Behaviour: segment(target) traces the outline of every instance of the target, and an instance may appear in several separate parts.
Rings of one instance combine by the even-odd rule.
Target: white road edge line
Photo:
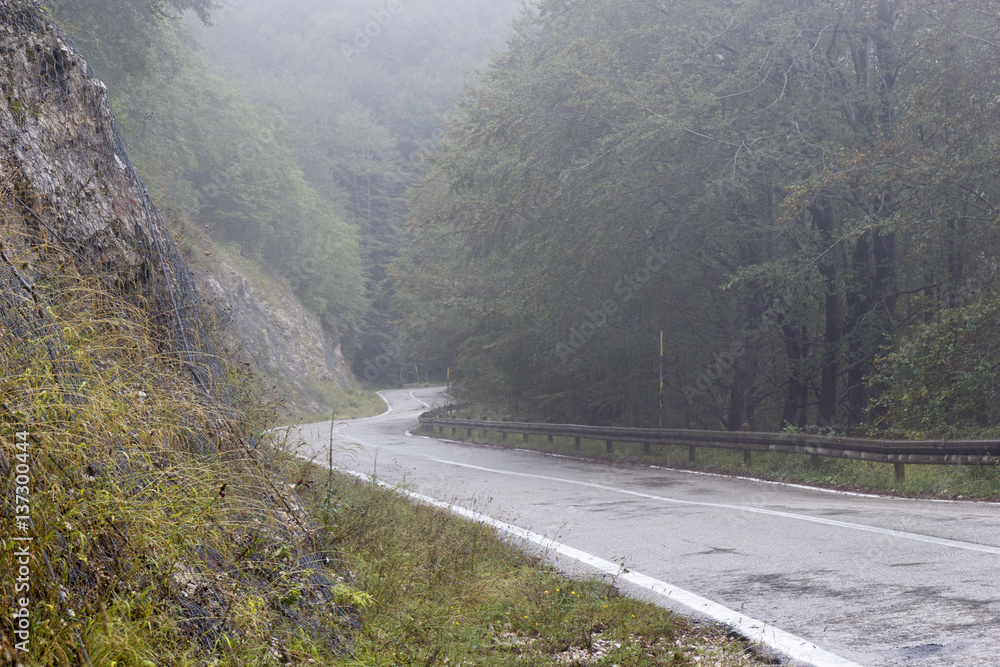
[[[294,430],[298,431],[300,438],[302,435],[302,431],[306,428],[311,427],[315,427],[319,430],[318,426],[323,426],[329,424],[332,429],[334,425],[332,421],[316,422],[308,424],[288,425],[275,427],[264,432],[275,433],[279,431],[290,431]],[[346,422],[356,421],[358,422],[383,417],[393,412],[394,409],[392,405],[384,395],[382,391],[375,392],[385,404],[387,408],[385,412],[373,416],[348,420],[343,420]],[[339,434],[339,429],[333,431]]]
[[[962,498],[927,498],[868,493],[841,490],[802,484],[728,474],[710,472],[652,464],[638,464],[641,468],[655,470],[664,470],[682,474],[739,480],[754,483],[813,491],[821,493],[851,497],[931,503],[955,504],[966,503],[980,505],[1000,505],[997,501]],[[590,458],[566,454],[515,447],[501,446],[485,443],[457,440],[441,437],[435,437],[423,435],[417,436],[410,431],[405,431],[408,437],[418,437],[460,445],[474,445],[479,447],[528,453],[549,458],[562,458],[576,461],[593,462]]]
[[[532,478],[598,489],[673,504],[732,510],[798,520],[825,525],[856,530],[949,547],[984,553],[1000,555],[1000,547],[971,543],[885,528],[775,510],[721,503],[714,503],[676,499],[604,485],[529,473],[498,470],[426,456],[421,457],[439,463],[478,470],[495,474]]]
[[[594,483],[523,472],[494,469],[397,449],[390,445],[380,447],[356,438],[349,439],[363,446],[384,451],[392,451],[396,454],[429,460],[437,463],[505,476],[528,478],[590,488],[672,504],[730,510],[803,521],[835,527],[854,530],[976,552],[1000,555],[1000,547],[971,543],[885,528],[841,521],[833,519],[746,506],[700,501],[682,500]],[[349,436],[338,433],[341,437],[348,438]]]
[[[394,411],[394,408],[388,399],[383,395],[383,391],[377,391],[376,393],[385,404],[387,408],[383,413],[367,417],[345,420],[344,419],[345,425],[349,425],[350,422],[362,422],[387,416]],[[315,424],[302,425],[301,429],[310,426],[318,426],[328,424],[331,422],[319,422]]]
[[[390,488],[410,498],[486,525],[513,537],[534,543],[546,550],[575,560],[601,572],[629,582],[727,626],[750,642],[766,646],[801,665],[816,667],[862,667],[856,663],[826,651],[808,641],[695,594],[638,572],[626,569],[623,565],[606,560],[558,542],[542,535],[459,506],[453,505],[376,480],[363,473],[341,469],[345,473],[370,483],[374,481],[382,487]]]
[[[413,391],[409,391],[409,396],[415,400],[423,405],[424,407],[429,409],[430,405],[415,396]],[[384,398],[383,396],[383,400],[387,400]]]
[[[346,436],[339,431],[344,426],[349,426],[350,422],[360,422],[380,418],[388,415],[394,411],[394,407],[382,392],[390,390],[383,390],[375,392],[387,406],[386,411],[377,415],[367,417],[348,420],[344,420],[345,424],[333,430],[334,434]],[[301,435],[302,429],[312,426],[320,427],[330,423],[332,429],[334,425],[330,422],[318,422],[318,423],[294,426],[287,426],[277,427],[271,431],[282,430],[298,429]],[[429,410],[430,405],[413,395],[413,390],[408,395]]]
[[[378,391],[377,394],[387,406],[387,410],[383,413],[370,417],[365,419],[372,419],[382,417],[392,412],[394,408],[387,398],[384,396],[382,391]]]
[[[855,492],[801,484],[734,475],[730,475],[651,464],[642,466],[649,469],[657,469],[692,475],[734,479],[754,483],[800,489],[835,495],[854,497],[935,503],[960,504],[958,503],[991,504],[1000,505],[996,502],[983,500],[922,498]],[[525,452],[547,457],[577,460],[588,460],[570,455],[519,448],[502,447],[514,451]],[[404,433],[408,437],[416,437],[468,446],[468,442],[422,435],[417,436],[408,430]],[[429,409],[430,405],[415,397],[411,391],[409,396]],[[472,443],[478,446],[494,448],[495,446],[482,443]],[[388,404],[388,400],[378,392],[381,398]],[[279,427],[271,430],[287,429],[291,427]],[[388,414],[391,410],[382,414]]]
[[[640,464],[640,468],[654,470],[664,470],[677,473],[718,478],[731,479],[749,482],[807,490],[836,495],[877,499],[900,500],[907,500],[955,504],[963,501],[948,499],[930,499],[861,493],[772,480],[672,467],[653,464]],[[586,457],[514,447],[499,446],[487,443],[457,440],[440,437],[433,437],[424,435],[416,436],[410,431],[406,431],[406,435],[410,437],[420,437],[460,445],[473,445],[481,447],[527,453],[549,458],[558,458],[586,462],[591,462],[595,460]],[[974,501],[986,503],[991,501]]]

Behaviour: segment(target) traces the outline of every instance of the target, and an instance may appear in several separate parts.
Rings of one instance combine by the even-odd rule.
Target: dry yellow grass
[[[0,308],[0,488],[7,506],[0,517],[0,589],[4,601],[27,617],[0,622],[0,663],[123,665],[229,665],[328,662],[342,654],[345,633],[356,624],[356,611],[337,603],[345,588],[290,487],[280,479],[276,465],[282,446],[262,435],[269,413],[240,388],[243,379],[220,359],[214,372],[226,402],[207,395],[169,343],[157,317],[136,290],[119,289],[113,277],[77,272],[68,253],[16,234],[27,227],[9,211],[3,223],[5,276],[25,282]]]

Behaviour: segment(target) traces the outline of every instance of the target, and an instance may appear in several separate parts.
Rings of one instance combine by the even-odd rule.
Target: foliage
[[[209,228],[213,238],[290,279],[300,297],[343,342],[343,348],[359,377],[395,345],[386,318],[390,293],[381,289],[385,268],[397,251],[413,164],[432,149],[443,116],[460,90],[470,63],[480,63],[490,45],[498,45],[519,2],[422,0],[390,13],[383,2],[247,2],[214,18],[215,26],[189,26],[168,19],[180,11],[194,8],[207,23],[211,3],[201,0],[161,0],[151,4],[134,0],[92,3],[63,0],[52,9],[109,86],[136,161],[162,209],[191,229]],[[383,39],[356,35],[373,21]],[[382,383],[398,376],[379,372]],[[414,365],[393,359],[409,371]]]
[[[468,93],[411,200],[407,246],[392,271],[397,323],[408,336],[410,354],[454,368],[469,396],[504,412],[540,419],[647,425],[778,428],[816,423],[836,431],[861,430],[872,420],[871,402],[885,390],[874,373],[877,356],[916,327],[994,287],[997,207],[996,114],[997,6],[989,0],[920,4],[905,0],[860,2],[621,3],[591,0],[577,3],[543,2],[519,21],[509,45]],[[660,331],[663,337],[664,408],[659,410]]]
[[[645,425],[778,428],[816,424],[836,432],[865,430],[897,397],[875,365],[880,354],[909,340],[910,332],[997,290],[998,143],[999,13],[995,0],[917,3],[910,0],[634,3],[544,0],[524,10],[508,43],[463,97],[442,135],[439,120],[459,92],[463,62],[480,60],[488,42],[498,44],[514,4],[425,0],[393,13],[376,2],[247,3],[213,29],[197,28],[214,64],[204,65],[188,32],[138,4],[119,1],[125,32],[109,31],[101,9],[68,3],[62,10],[87,48],[102,54],[129,131],[159,196],[176,213],[289,277],[302,299],[341,333],[357,374],[382,383],[454,371],[462,391],[502,412],[540,419]],[[211,70],[238,84],[254,103],[207,74]],[[981,411],[971,422],[992,425],[992,415]]]
[[[489,527],[459,519],[434,508],[417,505],[390,489],[310,466],[292,476],[308,479],[311,488],[304,498],[319,514],[331,498],[336,500],[335,531],[343,559],[371,598],[361,630],[350,650],[358,664],[399,664],[554,665],[576,661],[637,666],[698,664],[706,661],[734,667],[760,664],[741,642],[723,637],[719,630],[695,629],[666,610],[622,596],[611,581],[567,579],[499,539]]]
[[[1000,422],[1000,340],[996,325],[1000,315],[1000,299],[991,294],[966,307],[943,312],[939,321],[922,326],[896,345],[890,353],[880,360],[881,377],[876,379],[889,387],[878,402],[886,409],[880,420],[887,428],[901,428],[920,436],[957,438],[980,435]]]
[[[208,229],[216,240],[239,249],[244,256],[286,276],[304,304],[332,331],[344,334],[352,330],[364,308],[360,256],[356,231],[307,181],[281,134],[288,122],[278,114],[254,104],[211,71],[183,23],[156,18],[129,5],[123,8],[125,23],[104,20],[111,8],[91,4],[62,6],[56,13],[108,84],[119,121],[133,149],[132,156],[165,214],[195,227]]]
[[[63,28],[77,41],[77,46],[83,49],[89,61],[99,65],[100,75],[109,82],[113,81],[122,87],[138,86],[149,73],[161,67],[165,60],[169,64],[175,54],[160,43],[164,29],[172,19],[189,10],[194,11],[203,22],[209,23],[213,12],[217,7],[215,0],[106,0],[96,3],[85,0],[55,0],[47,5]]]
[[[385,268],[397,252],[406,211],[406,190],[413,182],[413,165],[432,150],[444,116],[461,90],[470,68],[483,61],[490,46],[500,46],[508,20],[521,5],[517,0],[414,0],[389,9],[385,0],[299,0],[295,2],[246,2],[220,19],[215,27],[197,32],[218,71],[283,120],[281,135],[309,184],[358,231],[366,308],[364,316],[351,324],[343,346],[357,376],[387,382],[406,374],[412,379],[413,365],[395,356],[395,336],[387,321],[389,295],[379,287],[386,275]],[[393,373],[379,367],[374,379],[373,363],[387,354],[393,357]]]

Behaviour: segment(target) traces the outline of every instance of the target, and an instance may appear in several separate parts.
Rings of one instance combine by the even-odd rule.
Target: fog
[[[380,383],[444,377],[450,367],[475,397],[507,414],[549,420],[740,429],[821,426],[837,432],[900,427],[938,435],[973,434],[1000,419],[978,368],[997,367],[985,352],[1000,347],[968,335],[947,363],[969,369],[961,414],[907,389],[910,382],[936,387],[938,351],[918,341],[943,339],[936,326],[978,325],[999,291],[995,149],[998,22],[982,20],[987,3],[935,3],[917,13],[885,1],[870,11],[837,3],[544,1],[511,29],[521,2],[418,0],[356,2],[227,0],[206,26],[191,13],[201,0],[112,0],[100,3],[65,2],[55,10],[107,83],[135,159],[163,211],[266,272],[282,277],[340,343],[357,376]],[[490,66],[489,50],[502,48],[509,33],[507,52]],[[955,321],[944,313],[967,307]]]
[[[504,48],[509,26],[521,8],[519,0],[375,0],[368,2],[330,2],[326,0],[275,1],[245,0],[220,10],[212,27],[198,26],[195,32],[214,68],[223,73],[228,83],[279,115],[282,129],[307,180],[319,193],[324,193],[341,216],[352,221],[359,228],[362,269],[366,283],[367,310],[352,345],[355,371],[363,376],[372,358],[384,354],[390,343],[386,321],[388,303],[379,299],[378,286],[386,276],[384,268],[396,254],[406,210],[406,195],[422,158],[432,153],[456,98],[487,63],[491,52]]]

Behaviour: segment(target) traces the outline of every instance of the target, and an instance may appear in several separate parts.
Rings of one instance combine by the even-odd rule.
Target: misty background
[[[758,2],[543,0],[535,3],[459,0],[299,1],[231,0],[214,9],[207,0],[116,0],[100,3],[56,2],[52,11],[107,83],[137,164],[178,237],[198,262],[205,240],[248,273],[279,274],[338,341],[357,378],[377,385],[442,379],[449,367],[461,390],[487,414],[551,421],[741,429],[822,429],[868,433],[893,429],[934,436],[987,435],[1000,418],[997,258],[1000,14],[991,0],[913,3],[891,0]]]

